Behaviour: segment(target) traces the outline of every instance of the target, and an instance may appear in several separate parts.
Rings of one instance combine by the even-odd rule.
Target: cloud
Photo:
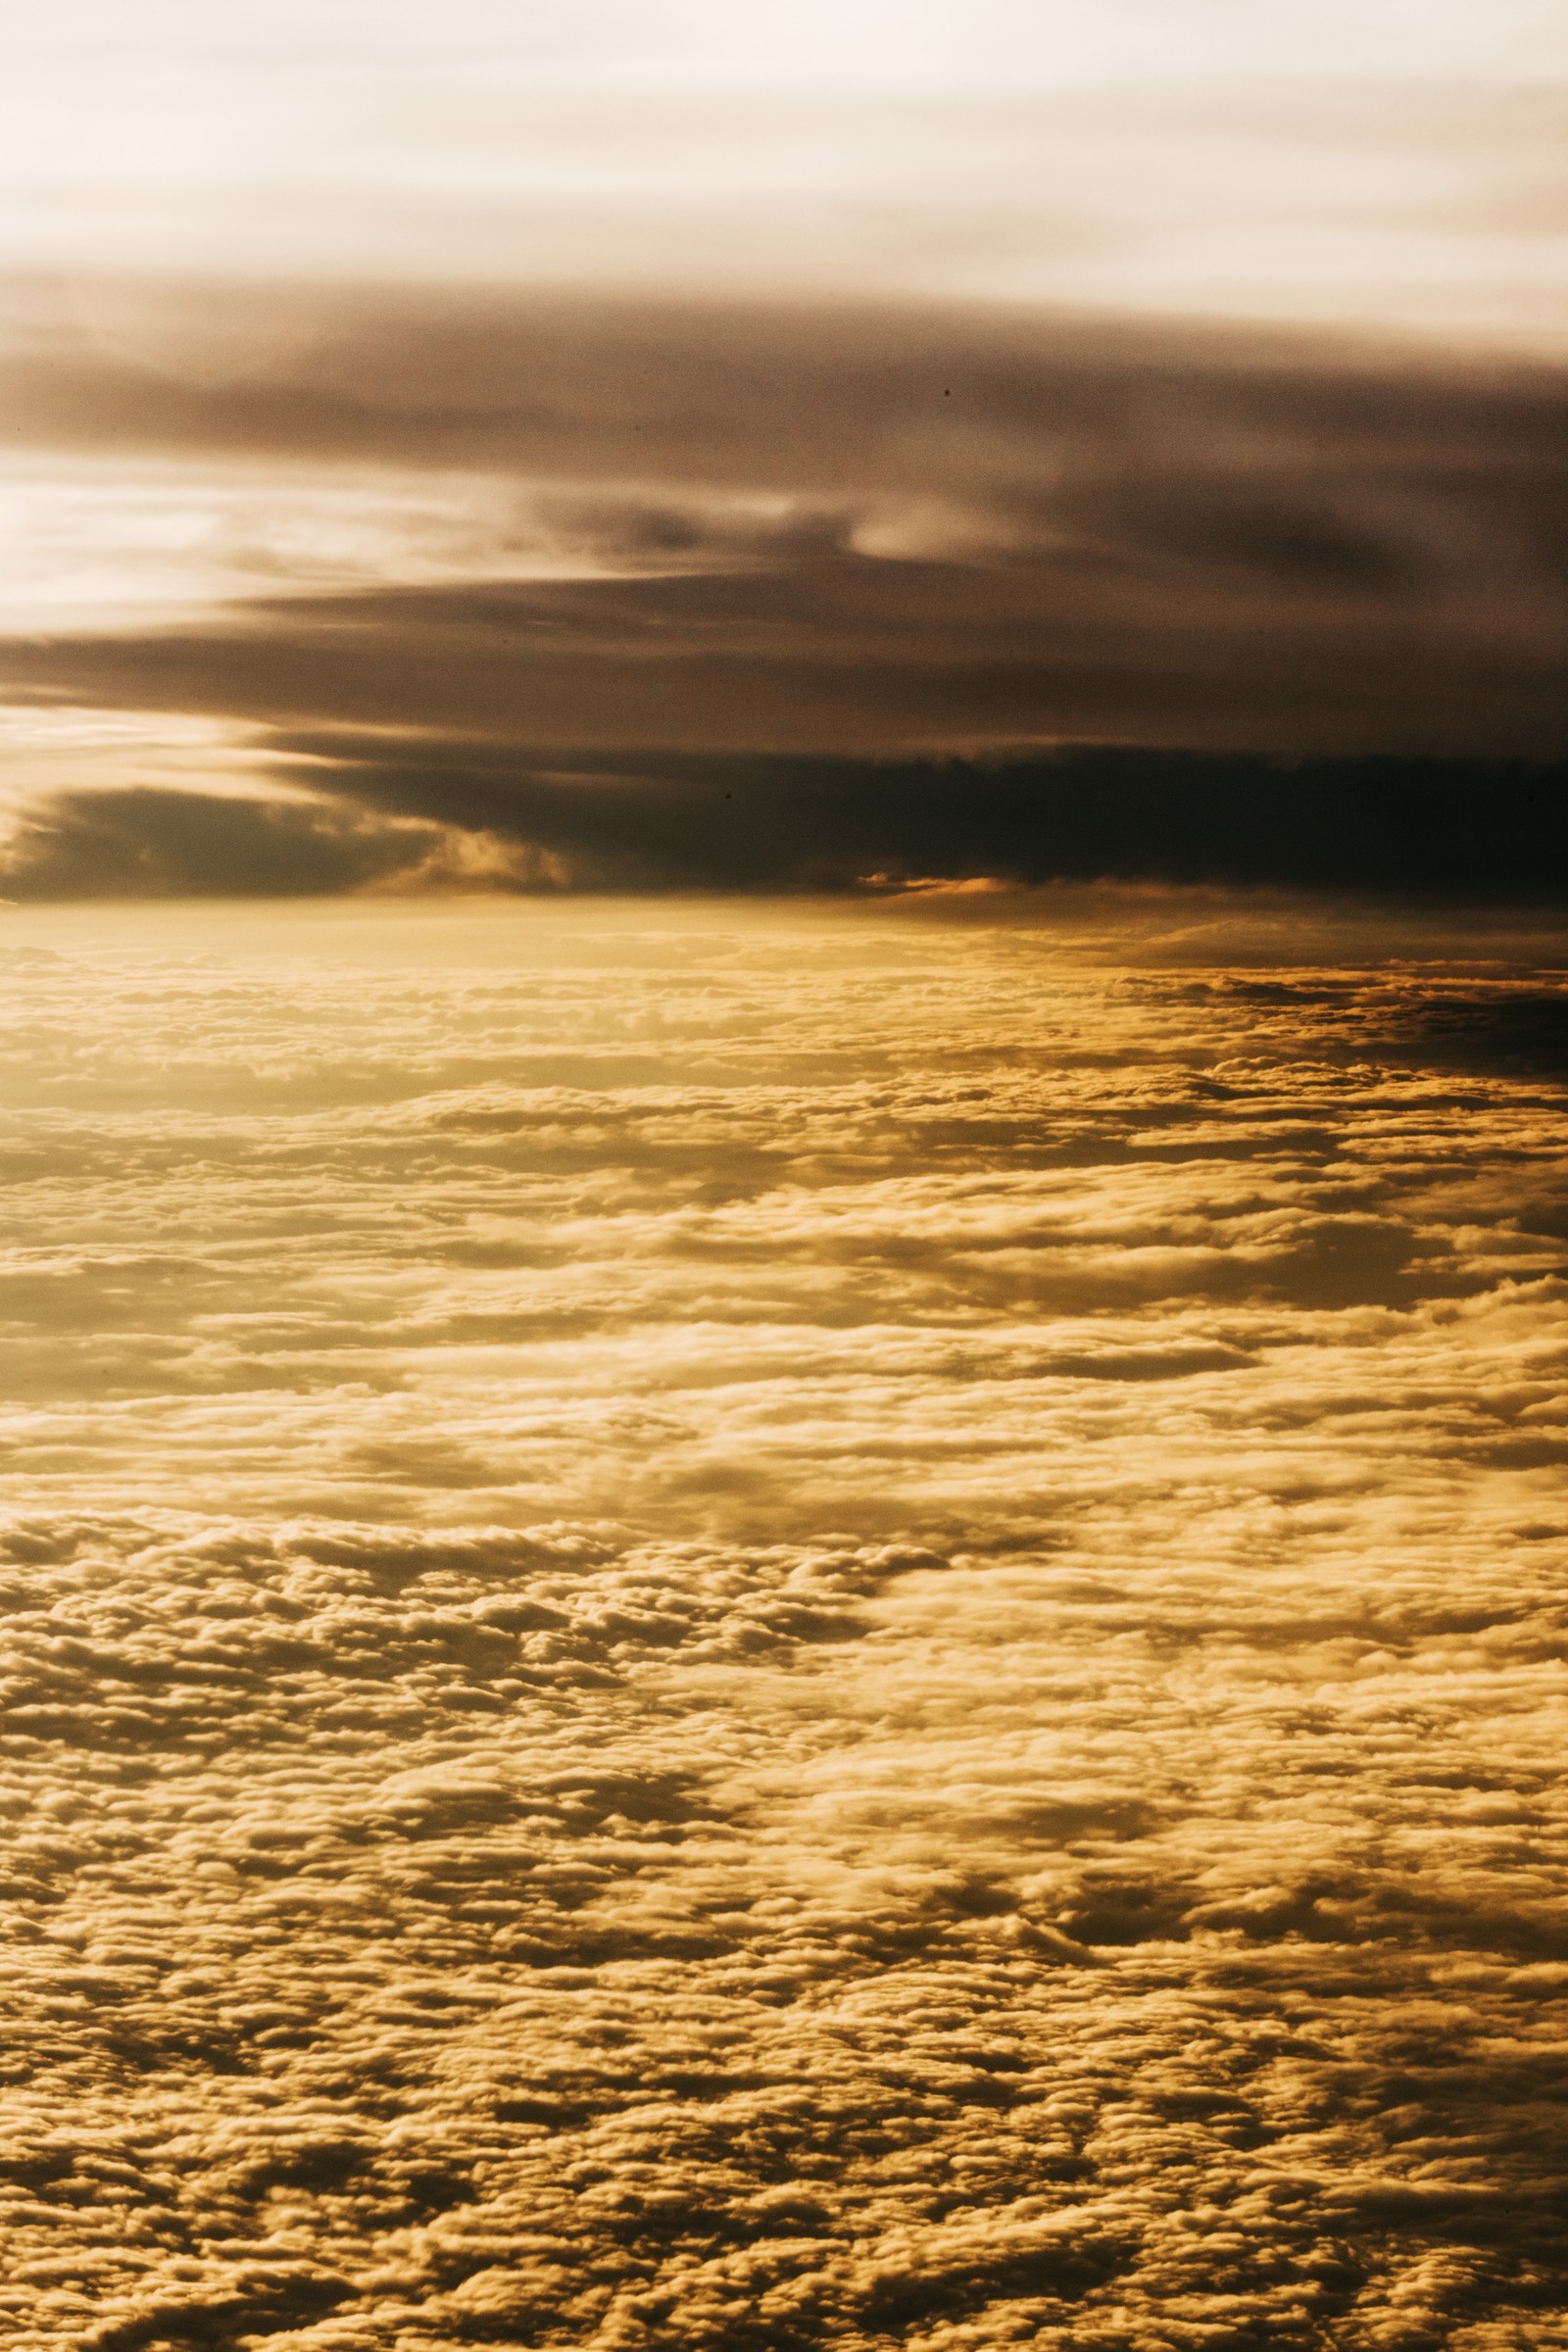
[[[671,757],[582,762],[555,770],[465,756],[398,761],[368,742],[358,763],[347,742],[304,734],[287,739],[291,751],[341,763],[325,771],[348,799],[399,815],[455,820],[546,851],[578,887],[662,890],[900,889],[932,877],[1013,883],[1121,878],[1555,901],[1568,880],[1560,766],[1385,760],[1292,760],[1091,747],[1004,760],[902,761]]]
[[[1135,965],[1090,935],[835,909],[529,904],[451,910],[29,909],[9,915],[6,1127],[0,1816],[5,1821],[0,2308],[39,2347],[252,2339],[329,2352],[515,2340],[738,2346],[1169,2341],[1544,2341],[1564,2281],[1555,2072],[1562,1988],[1561,1091],[1533,1055],[1560,972],[1446,959],[1444,918],[1372,966]]]
[[[668,755],[610,760],[561,754],[555,765],[516,756],[300,731],[275,740],[278,773],[318,787],[266,799],[152,787],[57,792],[24,804],[0,861],[6,891],[17,900],[460,889],[891,895],[1107,880],[1234,885],[1554,906],[1568,889],[1564,780],[1560,764],[1378,760],[1303,760],[1091,747],[1007,759],[910,761]],[[1512,1023],[1519,1055],[1551,1055],[1555,1006],[1437,1008],[1427,1041],[1434,1052],[1446,1024],[1461,1054],[1490,1023]]]
[[[220,897],[291,897],[391,888],[400,891],[550,887],[552,862],[474,828],[461,829],[413,818],[378,819],[344,801],[260,798],[147,787],[58,795],[20,818],[0,859],[0,871],[14,900]]]
[[[1069,738],[1317,753],[1561,754],[1561,384],[1559,372],[1231,331],[1098,325],[994,309],[725,304],[257,289],[251,309],[275,308],[281,355],[235,381],[206,381],[198,363],[163,371],[111,357],[36,304],[14,317],[5,399],[23,447],[52,454],[67,539],[92,506],[85,474],[111,461],[194,468],[183,502],[218,534],[163,572],[209,576],[217,601],[177,621],[133,626],[122,612],[10,648],[16,695],[213,713],[278,726],[367,726],[513,753],[901,753]],[[235,596],[262,566],[277,584],[270,598]]]

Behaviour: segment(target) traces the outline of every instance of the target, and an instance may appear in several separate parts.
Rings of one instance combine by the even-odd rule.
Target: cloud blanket
[[[612,2347],[1365,2347],[1491,2352],[1561,2342],[1565,1802],[1561,974],[1413,935],[1403,962],[1313,953],[1305,924],[1149,900],[1053,928],[864,911],[557,907],[13,916],[5,1057],[4,1872],[0,2327],[16,2352],[216,2345],[308,2352],[434,2352],[497,2343]]]

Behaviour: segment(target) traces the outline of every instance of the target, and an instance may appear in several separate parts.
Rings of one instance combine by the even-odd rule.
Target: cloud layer
[[[17,450],[0,476],[8,554],[0,594],[8,896],[26,898],[460,888],[794,891],[1110,876],[1551,897],[1562,889],[1564,387],[1561,370],[1229,330],[1116,324],[991,307],[720,302],[500,290],[107,283],[86,310],[40,282],[11,283],[0,372]]]
[[[0,1795],[8,1820],[5,2312],[19,2352],[193,2342],[349,2352],[523,2341],[603,2346],[1148,2345],[1548,2346],[1561,2303],[1562,1248],[1560,972],[1450,962],[1417,930],[1405,964],[1280,966],[1259,930],[1230,959],[1130,960],[1094,937],[874,915],[530,907],[471,916],[13,916],[6,1046],[5,1708]],[[1212,902],[1162,916],[1198,942]]]
[[[1013,890],[1059,882],[1151,881],[1359,892],[1388,900],[1561,905],[1568,892],[1568,795],[1562,763],[1358,760],[1302,761],[1094,748],[986,761],[642,757],[638,761],[560,756],[558,765],[467,753],[389,755],[384,740],[293,736],[286,758],[334,788],[271,797],[103,785],[46,796],[21,815],[0,858],[0,879],[14,902],[477,891],[901,894]]]
[[[1563,390],[1560,372],[1237,334],[1099,324],[993,310],[657,303],[494,293],[246,291],[244,318],[262,353],[236,373],[222,366],[224,298],[150,286],[122,295],[142,350],[108,347],[36,290],[14,289],[4,401],[26,459],[11,490],[33,616],[6,654],[12,701],[206,712],[279,729],[374,728],[439,769],[465,745],[511,753],[903,753],[1070,738],[1292,752],[1560,756],[1568,717],[1562,687]]]

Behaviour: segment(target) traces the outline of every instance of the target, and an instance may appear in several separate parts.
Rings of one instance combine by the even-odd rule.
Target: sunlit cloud
[[[0,2335],[24,2352],[472,2352],[500,2343],[615,2352],[1548,2352],[1567,2303],[1563,2094],[1568,879],[1568,18],[1544,0],[809,0],[774,10],[692,0],[57,0],[0,30]]]
[[[0,2090],[8,2306],[50,2352],[106,2331],[436,2347],[534,2336],[689,2344],[1045,2341],[1121,2352],[1129,2332],[1312,2345],[1332,2333],[1480,2344],[1561,2296],[1560,2147],[1550,2105],[1562,1990],[1562,1120],[1568,1038],[1560,948],[1468,920],[1381,922],[1285,901],[1098,892],[999,922],[996,901],[866,910],[602,904],[7,910],[0,1535],[8,1890],[0,2001],[26,2053]]]
[[[215,605],[300,595],[485,582],[635,576],[743,564],[800,520],[789,495],[700,490],[678,505],[652,486],[539,484],[483,474],[393,473],[350,466],[285,467],[261,462],[220,469],[197,462],[87,459],[53,467],[41,461],[0,476],[0,625],[18,632],[188,621]],[[912,532],[915,549],[963,540],[965,525],[938,517]]]

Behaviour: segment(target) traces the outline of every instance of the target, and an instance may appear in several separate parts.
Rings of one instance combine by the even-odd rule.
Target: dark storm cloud
[[[479,882],[498,888],[605,891],[882,892],[985,880],[1018,886],[1103,879],[1229,883],[1550,904],[1568,899],[1568,768],[1494,762],[1381,760],[1287,761],[1262,757],[1091,748],[1008,760],[876,761],[839,759],[645,756],[640,761],[592,760],[559,767],[430,745],[399,758],[382,741],[289,737],[290,751],[334,757],[335,800],[269,804],[144,789],[61,796],[15,836],[0,873],[13,898],[286,894]],[[1538,1058],[1549,1041],[1530,1032],[1517,1045]]]
[[[369,764],[344,777],[349,793],[396,812],[443,817],[543,847],[586,886],[746,889],[885,887],[924,878],[997,878],[1015,883],[1115,877],[1558,897],[1568,893],[1568,768],[1394,760],[1275,761],[1256,757],[1088,748],[1011,761],[874,762],[825,760],[647,760],[638,774],[608,765],[576,774],[489,772],[454,761],[450,771]]]
[[[493,485],[494,546],[468,575],[320,590],[306,568],[281,594],[173,626],[59,635],[12,649],[12,691],[224,712],[272,723],[357,723],[583,750],[894,751],[1059,737],[1300,750],[1557,754],[1568,737],[1563,643],[1568,490],[1563,375],[1260,334],[1107,325],[996,311],[641,304],[495,295],[265,295],[255,296],[250,345],[271,354],[225,372],[220,300],[163,317],[151,293],[142,326],[97,341],[43,309],[14,320],[2,398],[21,442],[74,464],[110,458],[305,468],[482,479]],[[569,550],[576,578],[529,576],[528,533]]]

